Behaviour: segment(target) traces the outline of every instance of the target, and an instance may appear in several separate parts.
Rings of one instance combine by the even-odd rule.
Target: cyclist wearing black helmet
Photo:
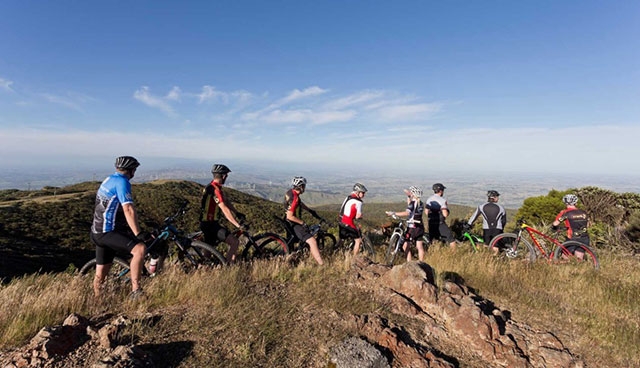
[[[227,243],[229,247],[226,257],[228,263],[234,262],[239,245],[239,239],[235,236],[226,228],[219,223],[222,214],[231,224],[239,228],[245,228],[241,221],[245,216],[237,212],[231,203],[226,201],[222,189],[231,170],[226,165],[220,164],[213,164],[211,171],[214,179],[204,188],[201,203],[200,227],[204,234],[206,243],[214,246],[220,241]]]
[[[363,215],[362,210],[362,201],[368,189],[361,183],[354,184],[352,193],[345,198],[341,207],[339,217],[339,236],[338,247],[340,247],[345,239],[349,238],[354,239],[354,244],[353,255],[355,256],[359,253],[359,249],[362,241],[360,226],[355,222],[361,219]]]
[[[493,238],[497,235],[503,233],[507,220],[505,208],[496,202],[498,202],[500,194],[494,190],[489,190],[487,193],[487,202],[478,206],[468,221],[464,226],[465,230],[470,229],[473,224],[480,215],[482,215],[483,221],[483,237],[484,245],[488,246]]]
[[[116,252],[130,253],[132,257],[130,263],[132,291],[132,296],[137,296],[141,294],[142,290],[139,283],[146,248],[144,242],[149,237],[148,233],[142,231],[139,225],[137,212],[133,202],[130,181],[134,176],[137,168],[140,164],[133,156],[119,156],[115,162],[116,172],[105,179],[101,184],[96,195],[95,206],[90,238],[96,246],[96,272],[93,283],[94,293],[96,297],[100,296],[102,284],[111,267]]]
[[[587,230],[588,222],[587,213],[583,210],[577,208],[578,198],[575,194],[566,194],[562,199],[566,207],[566,208],[559,213],[552,224],[552,229],[557,230],[559,225],[563,223],[567,230],[567,238],[571,240],[577,241],[588,246],[590,243],[590,239]],[[575,247],[567,247],[568,250],[575,254],[578,259],[582,260],[584,256],[583,252]]]
[[[455,248],[455,237],[445,222],[449,214],[448,204],[446,199],[444,196],[444,191],[446,188],[442,183],[435,183],[432,187],[434,194],[426,200],[426,208],[428,209],[429,235],[432,240],[442,239],[446,242],[449,243],[452,248]]]
[[[291,182],[291,188],[286,192],[284,197],[285,217],[286,220],[292,228],[296,236],[302,241],[306,242],[309,246],[311,254],[319,265],[323,265],[323,261],[317,245],[316,239],[312,236],[303,220],[301,218],[301,210],[303,209],[309,212],[315,218],[322,220],[315,211],[306,206],[299,197],[306,190],[307,179],[301,176],[295,176]]]

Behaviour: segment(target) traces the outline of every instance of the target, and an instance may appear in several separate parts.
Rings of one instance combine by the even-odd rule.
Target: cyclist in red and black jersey
[[[588,220],[586,212],[576,207],[579,198],[573,194],[566,194],[563,198],[566,208],[559,213],[552,225],[553,230],[557,230],[559,225],[563,223],[567,229],[567,238],[571,240],[577,241],[588,246],[590,243],[590,239],[587,232]],[[584,254],[581,250],[574,247],[568,247],[568,250],[575,254],[578,259],[583,259]]]
[[[228,263],[234,262],[239,245],[239,239],[219,223],[222,214],[231,224],[239,228],[244,228],[242,222],[244,219],[244,215],[238,213],[230,202],[227,202],[223,194],[222,188],[231,170],[226,165],[220,164],[214,164],[211,171],[213,175],[213,180],[204,188],[201,203],[200,227],[204,234],[205,242],[211,245],[215,245],[219,241],[223,241],[229,245],[229,249],[226,255],[226,259]]]
[[[315,211],[306,206],[299,197],[305,191],[307,182],[306,178],[299,176],[292,178],[291,188],[285,193],[284,200],[284,205],[286,213],[285,218],[286,220],[292,228],[296,236],[302,241],[306,242],[309,246],[311,254],[319,265],[323,265],[323,261],[317,245],[316,239],[311,234],[307,226],[301,218],[301,213],[302,209],[306,210],[314,217],[320,220],[322,220]]]
[[[362,241],[361,231],[356,221],[362,219],[362,201],[367,191],[366,187],[360,183],[354,184],[352,193],[344,200],[340,210],[339,235],[338,247],[341,247],[344,240],[349,238],[354,239],[354,244],[353,255],[355,256],[359,253],[359,249]]]

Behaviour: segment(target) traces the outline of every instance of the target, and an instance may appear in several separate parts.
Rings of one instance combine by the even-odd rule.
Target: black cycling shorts
[[[136,237],[129,233],[124,233],[117,231],[111,231],[106,233],[90,233],[90,238],[96,246],[96,259],[98,265],[104,265],[113,263],[113,259],[117,253],[129,255],[135,246],[140,242]]]
[[[425,231],[424,227],[412,227],[408,229],[407,234],[407,240],[414,242],[419,241],[421,241]]]
[[[483,237],[484,245],[489,246],[490,243],[493,238],[498,235],[504,232],[503,231],[502,229],[496,229],[498,228],[494,229],[483,229]]]
[[[224,242],[230,245],[235,246],[239,245],[239,240],[226,228],[222,226],[217,222],[204,222],[204,221],[200,223],[200,228],[203,232],[205,240],[204,241],[208,244],[214,246],[220,242]]]
[[[356,229],[342,223],[340,223],[339,226],[339,238],[342,239],[357,239],[361,238],[360,232]]]
[[[437,240],[442,240],[447,243],[452,243],[455,239],[454,235],[446,224],[446,223],[433,224],[429,223],[429,236],[432,241]]]
[[[303,226],[299,224],[295,223],[290,223],[297,238],[304,242],[306,242],[309,238],[313,237],[312,236],[307,226]]]

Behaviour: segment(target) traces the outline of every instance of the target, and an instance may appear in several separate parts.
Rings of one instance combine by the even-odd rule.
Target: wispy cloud
[[[13,81],[8,80],[1,78],[0,79],[0,90],[3,90],[9,92],[14,92],[14,90],[12,88]]]
[[[182,92],[180,88],[176,86],[175,85],[167,95],[166,98],[168,100],[176,101],[180,101]]]
[[[155,96],[151,94],[149,88],[146,86],[144,86],[139,89],[135,91],[133,97],[137,100],[141,102],[150,107],[159,109],[165,113],[170,116],[176,116],[176,114],[171,106],[167,101],[167,97],[163,98]],[[175,88],[171,91],[175,91],[176,86]]]
[[[413,104],[399,105],[385,106],[377,110],[378,116],[381,119],[387,121],[405,121],[426,120],[436,113],[440,111],[442,106],[438,103],[422,103],[418,104]]]
[[[264,122],[277,124],[300,123],[323,124],[349,121],[356,115],[356,111],[315,111],[307,109],[301,109],[297,110],[274,110],[260,117]]]
[[[303,99],[309,97],[321,95],[327,93],[328,91],[327,89],[323,89],[317,86],[313,86],[302,90],[295,89],[277,103],[279,106],[290,103],[297,100]]]
[[[49,93],[43,93],[41,96],[46,100],[51,103],[57,104],[77,111],[83,111],[83,105],[90,101],[94,101],[95,99],[91,97],[82,94],[74,93],[68,93],[62,96]]]

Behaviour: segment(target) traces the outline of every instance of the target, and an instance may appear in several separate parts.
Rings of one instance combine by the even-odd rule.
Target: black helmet
[[[211,170],[212,174],[226,174],[232,171],[225,165],[223,164],[214,164]]]
[[[487,193],[487,197],[490,198],[496,198],[500,196],[500,195],[497,191],[493,190],[489,190]]]
[[[367,191],[367,189],[363,184],[359,183],[355,183],[353,187],[353,191],[356,192],[361,192],[366,193]]]
[[[433,184],[432,188],[435,194],[436,193],[442,191],[447,188],[442,184],[440,183],[436,183],[434,184]]]
[[[140,164],[137,159],[131,156],[121,156],[116,159],[115,164],[115,168],[119,170],[132,170],[137,168]]]

